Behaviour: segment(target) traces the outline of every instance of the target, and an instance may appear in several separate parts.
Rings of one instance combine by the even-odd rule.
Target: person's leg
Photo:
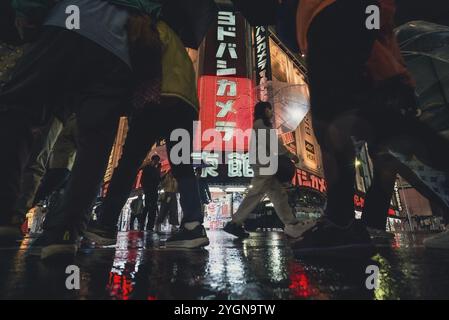
[[[135,116],[130,122],[129,129],[123,150],[122,156],[111,180],[105,200],[101,211],[101,215],[99,221],[99,226],[115,231],[118,218],[122,209],[128,198],[140,167],[148,152],[151,147],[156,141],[156,136],[153,132],[153,128],[148,125],[149,118],[144,114],[139,116]],[[145,193],[145,208],[141,220],[139,227],[143,229],[148,210],[147,203],[149,196]]]
[[[147,231],[152,231],[154,228],[156,218],[158,210],[158,190],[157,186],[145,191],[145,204],[147,208],[146,212],[148,216],[146,226],[146,228],[144,224],[142,226],[143,228],[144,226]],[[143,223],[145,222],[144,220]]]
[[[355,149],[349,133],[346,128],[351,128],[351,121],[337,120],[330,125],[317,119],[314,123],[314,128],[318,142],[321,148],[323,165],[327,186],[327,201],[325,211],[325,216],[334,223],[341,226],[348,226],[355,217],[354,206],[355,182]]]
[[[164,128],[162,136],[166,138],[168,158],[171,165],[173,175],[178,184],[178,190],[180,194],[180,201],[183,212],[182,226],[180,231],[171,236],[165,243],[167,247],[172,247],[195,248],[205,246],[209,244],[209,240],[204,227],[202,224],[204,218],[202,212],[199,192],[198,181],[193,169],[191,153],[193,143],[193,123],[197,118],[198,114],[194,108],[178,98],[167,98],[163,100],[163,107],[161,110],[164,114]],[[177,129],[182,129],[187,131],[189,135],[188,141],[181,140],[179,143],[187,143],[181,152],[188,152],[188,155],[182,154],[180,155],[182,159],[188,158],[187,164],[183,160],[179,165],[172,157],[171,151],[178,141],[171,141],[170,137],[172,132]]]
[[[362,216],[362,220],[367,227],[385,231],[389,209],[397,176],[397,169],[396,161],[389,156],[380,156],[372,156],[373,164],[373,176],[370,188],[367,192]]]
[[[364,106],[357,106],[353,98],[368,87],[368,82],[364,75],[365,64],[369,56],[374,39],[374,34],[365,27],[366,16],[365,12],[367,4],[374,1],[349,0],[336,2],[317,15],[311,25],[308,34],[309,51],[307,56],[310,85],[311,105],[315,133],[321,148],[323,164],[327,183],[327,191],[328,199],[325,214],[330,220],[339,225],[346,226],[354,219],[354,200],[355,170],[354,166],[355,152],[351,136],[356,136],[355,127],[356,119],[344,116],[347,111]]]
[[[169,212],[169,203],[167,199],[167,197],[170,197],[170,195],[166,194],[165,193],[163,197],[161,197],[161,203],[159,213],[157,218],[156,225],[158,226],[164,223],[165,219],[166,219]]]
[[[84,227],[85,219],[90,217],[91,209],[98,191],[98,187],[102,180],[115,136],[118,124],[118,118],[108,123],[104,123],[95,128],[85,125],[82,120],[78,121],[79,135],[79,148],[77,157],[61,203],[54,213],[54,218],[47,226],[47,230],[58,229],[69,230],[78,235]]]
[[[295,224],[299,221],[296,218],[293,214],[292,209],[288,202],[288,197],[287,193],[281,184],[276,177],[272,177],[270,181],[269,186],[266,191],[267,195],[274,206],[276,213],[284,225]]]
[[[138,219],[138,229],[141,231],[145,230],[145,223],[147,219],[148,213],[148,208],[145,199],[144,201],[144,207],[141,214]],[[144,191],[144,194],[146,200],[147,197]]]
[[[18,62],[5,85],[1,87],[0,98],[0,145],[9,152],[1,157],[0,176],[0,218],[2,224],[9,224],[13,210],[18,198],[22,173],[30,154],[32,139],[32,130],[44,124],[48,119],[50,106],[60,107],[63,100],[64,89],[70,82],[73,61],[77,51],[78,38],[72,32],[59,28],[46,28],[42,30],[38,40],[33,43],[25,50],[24,54]]]
[[[129,88],[131,80],[131,72],[128,66],[113,54],[88,39],[83,38],[79,41],[78,58],[77,62],[79,70],[74,74],[78,104],[76,108],[76,122],[78,130],[78,147],[77,156],[62,200],[55,213],[60,219],[52,228],[51,233],[54,237],[48,246],[43,248],[41,257],[44,258],[50,255],[67,253],[74,254],[78,248],[74,245],[90,219],[92,208],[105,172],[117,129],[119,117],[125,106],[129,101]]]
[[[174,129],[185,129],[189,134],[189,150],[192,150],[193,132],[193,123],[197,118],[197,113],[191,106],[176,98],[164,99],[167,109],[166,120],[166,130],[163,131],[167,142],[167,151],[172,170],[173,175],[178,184],[178,189],[180,196],[180,202],[183,214],[182,224],[199,222],[201,225],[203,222],[203,218],[200,199],[198,181],[193,169],[193,160],[189,154],[189,163],[174,164],[171,158],[171,149],[179,142],[170,140],[170,135]],[[174,118],[170,114],[178,115]]]
[[[172,193],[171,196],[168,206],[169,210],[169,221],[170,225],[174,226],[178,226],[179,225],[178,214],[177,195],[176,193]]]
[[[237,211],[232,218],[232,222],[238,225],[242,225],[264,197],[266,193],[270,186],[271,181],[273,180],[273,176],[255,176],[251,181],[252,188],[250,189],[245,197],[241,203]]]
[[[130,231],[135,230],[134,228],[135,220],[138,220],[139,223],[138,217],[139,216],[135,214],[131,214],[130,223]]]
[[[52,149],[63,127],[62,122],[56,118],[50,120],[49,124],[42,129],[35,141],[31,155],[27,166],[23,174],[19,199],[17,201],[14,214],[20,217],[24,217],[27,212],[37,203],[34,200],[38,189],[45,174],[48,160]]]

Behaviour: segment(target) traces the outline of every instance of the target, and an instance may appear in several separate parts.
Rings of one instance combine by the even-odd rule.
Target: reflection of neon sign
[[[320,294],[317,288],[312,287],[304,269],[300,264],[294,262],[289,265],[290,282],[289,287],[294,297],[301,298],[308,298],[312,296],[316,296]]]
[[[124,275],[120,275],[114,272],[110,272],[109,277],[107,288],[109,291],[111,297],[122,300],[129,300],[130,295],[133,290],[133,285],[131,279]]]

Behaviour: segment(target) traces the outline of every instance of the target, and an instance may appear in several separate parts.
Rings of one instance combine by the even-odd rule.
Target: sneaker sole
[[[75,256],[77,252],[77,245],[73,244],[74,245],[50,245],[42,248],[41,251],[41,259],[45,259],[49,258],[53,256]]]
[[[186,241],[179,241],[167,242],[165,243],[165,247],[170,248],[187,248],[191,249],[195,248],[202,247],[209,245],[209,239],[207,238],[197,238],[199,239],[195,239]]]
[[[115,245],[117,241],[116,239],[111,239],[102,237],[97,235],[97,234],[87,231],[85,231],[84,234],[85,237],[90,240],[94,242],[99,245],[106,246],[108,246]]]

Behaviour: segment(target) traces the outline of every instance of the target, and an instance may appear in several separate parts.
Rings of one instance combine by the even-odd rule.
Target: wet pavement
[[[117,247],[99,248],[84,246],[74,260],[42,262],[35,254],[37,249],[28,249],[30,239],[24,240],[19,248],[0,249],[0,299],[139,299],[151,300],[160,299],[356,299],[449,299],[449,251],[428,251],[421,244],[426,235],[397,234],[392,245],[379,248],[374,252],[344,252],[324,257],[307,257],[293,251],[281,232],[252,233],[250,238],[239,242],[221,231],[209,231],[211,245],[201,250],[160,249],[159,240],[167,237],[150,234],[146,235],[138,232],[120,232]],[[68,265],[77,265],[80,269],[80,290],[68,290],[65,285],[68,276],[65,272]],[[366,268],[371,264],[379,267],[379,284],[377,289],[369,290],[366,286]]]

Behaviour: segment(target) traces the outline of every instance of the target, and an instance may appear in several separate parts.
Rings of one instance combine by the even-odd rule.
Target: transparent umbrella
[[[266,98],[274,105],[274,126],[281,133],[288,133],[296,130],[310,109],[308,86],[304,84],[292,84],[274,80],[269,82],[256,88],[259,92],[262,88],[260,87],[263,86],[263,90],[267,92]]]
[[[427,123],[437,131],[449,137],[449,27],[435,24],[423,21],[414,21],[401,26],[396,29],[398,40],[409,70],[415,78],[417,85],[416,89],[420,106],[422,113],[421,120]]]

